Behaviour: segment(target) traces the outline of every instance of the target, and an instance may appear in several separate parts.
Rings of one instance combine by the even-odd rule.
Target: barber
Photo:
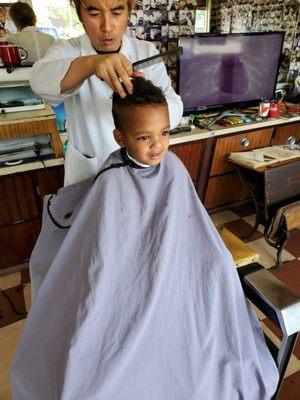
[[[152,80],[154,84],[161,87],[168,101],[171,124],[171,129],[177,125],[182,115],[183,106],[180,97],[175,93],[163,62],[159,62],[143,69],[143,72],[133,70],[132,63],[138,60],[157,54],[155,46],[151,43],[128,37],[125,33],[131,10],[135,4],[135,0],[70,0],[75,5],[78,16],[84,27],[85,34],[77,38],[72,38],[68,40],[58,40],[42,59],[37,62],[33,67],[30,83],[34,91],[55,106],[64,101],[67,118],[69,142],[66,154],[65,167],[65,185],[77,182],[91,176],[95,175],[109,154],[118,148],[113,136],[114,125],[111,110],[111,95],[115,91],[125,98],[126,93],[123,89],[120,80],[124,83],[127,91],[132,92],[131,77],[144,75],[146,79]]]

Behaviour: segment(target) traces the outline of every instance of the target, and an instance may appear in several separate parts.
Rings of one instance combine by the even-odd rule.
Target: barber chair
[[[265,335],[267,345],[276,363],[280,376],[277,389],[271,400],[277,400],[286,370],[300,331],[300,297],[297,296],[283,283],[268,270],[263,267],[258,263],[259,255],[252,250],[243,242],[221,225],[216,226],[226,246],[233,256],[245,295],[261,312],[279,328],[282,333],[282,339],[279,348],[273,343],[269,337]]]

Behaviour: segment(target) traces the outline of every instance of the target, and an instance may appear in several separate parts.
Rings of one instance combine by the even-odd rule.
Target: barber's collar
[[[102,55],[105,54],[115,54],[120,52],[121,46],[116,50],[112,51],[99,51],[94,48],[94,49],[96,52],[96,53],[101,55],[102,53]]]

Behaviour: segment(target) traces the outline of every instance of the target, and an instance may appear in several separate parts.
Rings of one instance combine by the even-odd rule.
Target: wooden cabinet
[[[64,169],[65,168],[62,167],[58,168],[52,168],[47,170],[43,170],[39,171],[36,173],[37,177],[37,182],[39,190],[39,194],[42,199],[46,195],[51,193],[56,193],[59,188],[63,186],[64,176]]]
[[[31,253],[40,231],[41,225],[41,219],[37,219],[29,222],[24,222],[5,227],[0,230],[0,267],[3,268],[23,263],[29,260]]]
[[[234,202],[249,197],[249,193],[238,177],[235,172],[224,175],[213,177],[209,179],[209,181],[205,197],[205,207],[208,209],[212,209],[220,206],[226,204]]]
[[[170,146],[170,150],[176,154],[181,160],[187,169],[189,173],[200,198],[202,201],[206,185],[208,175],[211,151],[213,140],[214,139],[210,138],[199,141],[175,145]]]
[[[290,136],[294,136],[299,143],[300,139],[300,123],[291,123],[293,124],[270,126],[243,132],[237,132],[222,136],[216,136],[192,142],[171,145],[170,150],[174,152],[182,161],[188,170],[201,200],[207,209],[213,209],[234,202],[248,198],[249,194],[247,190],[238,177],[236,173],[234,165],[228,162],[228,157],[231,152],[249,151],[255,149],[272,145],[284,144]]]
[[[51,193],[56,192],[59,187],[63,186],[63,166],[59,166],[40,170],[0,177],[0,269],[5,268],[26,262],[29,258],[40,231],[41,226],[42,204],[44,195]]]
[[[242,184],[236,173],[232,164],[228,162],[228,157],[231,152],[247,151],[258,148],[266,147],[270,145],[281,145],[286,144],[289,137],[294,136],[297,142],[300,142],[300,125],[298,121],[295,123],[275,126],[243,133],[238,133],[216,138],[207,188],[205,195],[205,199],[204,204],[207,209],[211,209],[237,201],[242,200],[249,197],[249,193]]]
[[[266,128],[268,129],[263,129],[245,133],[237,134],[231,136],[221,137],[216,140],[216,143],[212,165],[210,173],[210,176],[213,176],[226,173],[234,170],[234,166],[228,162],[228,157],[231,152],[235,152],[248,151],[258,148],[265,147],[269,145],[273,132],[273,128]]]
[[[0,179],[0,226],[4,226],[6,225],[34,219],[39,217],[39,211],[37,205],[37,194],[33,175],[31,174],[25,175],[21,174],[17,176],[7,176]]]
[[[274,134],[272,140],[272,145],[283,145],[288,143],[288,138],[293,137],[295,138],[296,142],[296,143],[300,143],[300,124],[298,123],[293,123],[295,124],[291,124],[283,126],[277,126],[274,131]]]
[[[231,152],[249,151],[256,148],[267,147],[270,143],[273,132],[273,128],[267,128],[218,138],[216,140],[212,163],[210,172],[210,176],[207,187],[204,204],[207,209],[215,208],[226,204],[245,199],[250,195],[239,179],[232,164],[228,162],[228,157]]]
[[[170,150],[176,154],[181,160],[189,172],[193,182],[197,181],[199,177],[200,164],[203,157],[204,150],[205,146],[205,140],[201,141],[176,145],[170,146]]]

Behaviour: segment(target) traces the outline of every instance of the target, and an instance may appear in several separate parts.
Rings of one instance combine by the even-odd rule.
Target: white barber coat
[[[54,106],[64,101],[67,118],[69,141],[65,163],[65,185],[74,183],[95,175],[109,154],[119,147],[115,141],[113,135],[114,124],[111,111],[112,105],[111,97],[113,92],[106,82],[101,80],[94,75],[73,90],[60,94],[60,83],[75,58],[96,53],[87,35],[85,34],[79,37],[66,40],[57,40],[54,45],[47,53],[44,58],[35,63],[32,70],[32,76],[30,82],[32,89]],[[145,78],[151,80],[156,86],[161,87],[167,99],[170,113],[171,128],[176,127],[182,115],[183,107],[180,97],[175,93],[163,62],[159,62],[140,70],[145,73]],[[157,50],[152,43],[140,40],[124,35],[120,52],[132,62],[157,54]]]

